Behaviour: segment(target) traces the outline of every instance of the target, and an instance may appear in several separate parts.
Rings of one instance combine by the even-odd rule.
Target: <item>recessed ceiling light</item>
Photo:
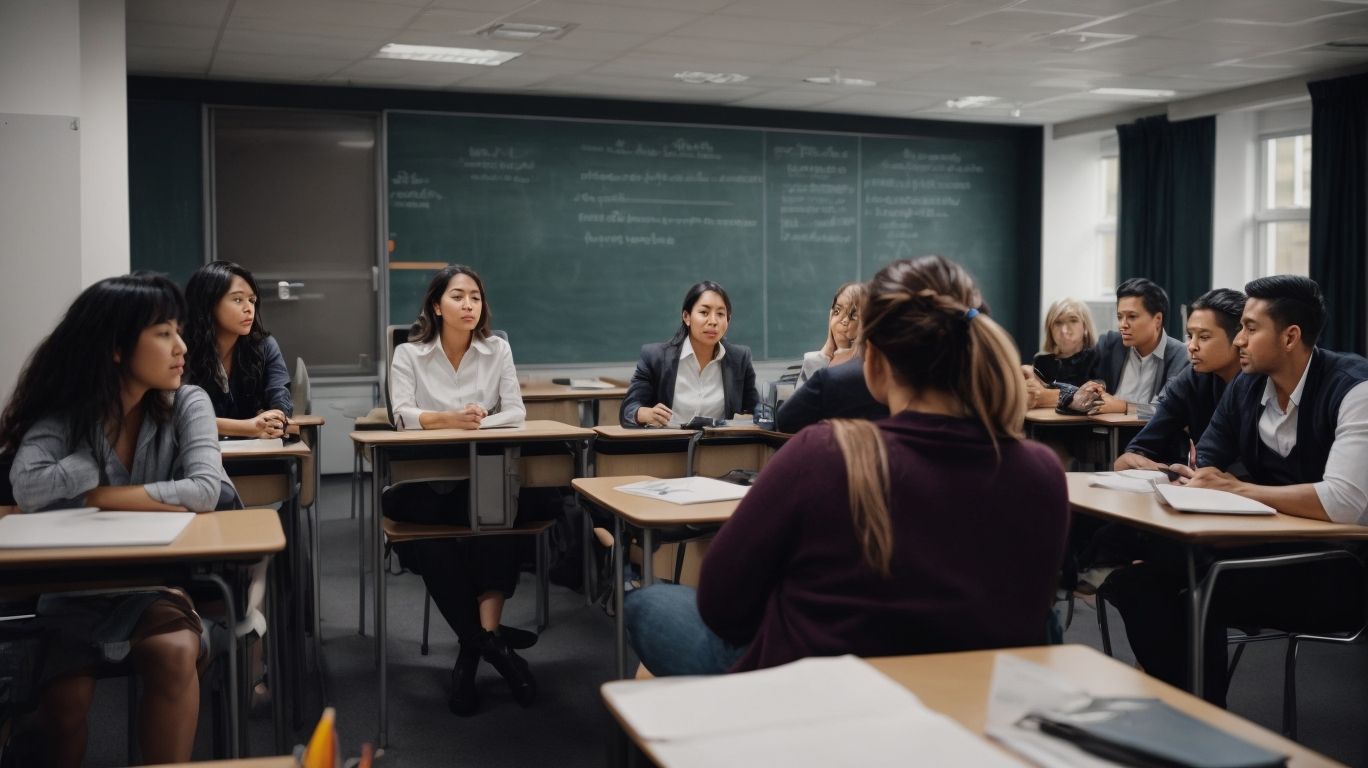
[[[832,74],[828,76],[821,76],[804,78],[804,82],[816,84],[858,87],[872,87],[878,83],[869,79],[843,77],[839,69],[833,69]]]
[[[696,71],[677,72],[673,77],[687,83],[696,84],[712,84],[719,85],[739,83],[749,79],[747,75],[735,73],[715,73]]]
[[[503,22],[490,25],[476,33],[480,36],[501,39],[523,40],[548,39],[558,39],[562,37],[577,25],[573,24],[558,25],[517,22]]]
[[[375,58],[409,60],[440,63],[452,63],[496,66],[523,55],[519,52],[434,46],[397,44],[391,43],[384,46],[375,54]]]
[[[1116,96],[1140,98],[1171,98],[1176,96],[1176,91],[1164,89],[1107,88],[1107,87],[1090,89],[1089,93],[1097,95]]]
[[[999,97],[991,96],[968,96],[960,98],[947,100],[946,107],[953,109],[968,109],[981,107],[994,102],[999,101]]]

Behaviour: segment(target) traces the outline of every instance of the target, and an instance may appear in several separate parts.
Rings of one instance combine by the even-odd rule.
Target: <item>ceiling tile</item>
[[[368,41],[266,32],[247,32],[230,27],[224,33],[219,45],[219,52],[255,54],[266,54],[289,57],[314,57],[351,60],[372,56],[379,47],[381,41]]]
[[[297,56],[278,56],[252,53],[221,52],[215,56],[210,76],[217,78],[242,77],[251,79],[264,78],[310,82],[332,74],[351,64],[352,60]]]
[[[128,21],[126,25],[126,45],[131,48],[137,46],[188,49],[196,49],[206,52],[211,51],[218,36],[218,27],[187,26],[139,21]]]
[[[209,50],[129,45],[126,50],[127,66],[131,73],[161,74],[166,73],[203,75],[209,67]]]
[[[638,47],[638,51],[648,53],[691,56],[700,58],[719,57],[747,61],[772,63],[790,60],[819,50],[813,47],[771,43],[753,43],[738,45],[733,41],[669,35],[655,38]]]
[[[142,21],[190,26],[205,26],[217,28],[221,23],[229,6],[229,0],[127,0],[125,8],[125,18],[130,21]]]
[[[675,35],[707,38],[745,43],[755,42],[813,46],[832,44],[870,30],[870,25],[815,23],[744,17],[724,17],[720,15],[712,15],[673,31]]]
[[[545,22],[550,21],[576,23],[591,30],[651,35],[664,34],[700,18],[700,14],[649,8],[637,8],[589,3],[570,2],[566,0],[546,0],[510,17],[508,21]]]
[[[732,105],[758,108],[787,109],[812,108],[832,102],[842,94],[817,89],[809,90],[773,90],[736,100]]]
[[[394,85],[412,84],[433,87],[449,85],[476,74],[473,70],[483,68],[476,65],[441,64],[434,63],[381,59],[367,59],[347,66],[336,73],[336,78],[361,82],[379,82]]]
[[[828,0],[736,0],[718,12],[723,15],[756,17],[781,20],[810,21],[844,24],[858,18],[862,23],[879,24],[908,18],[944,4],[943,0],[843,0],[839,3]]]
[[[288,3],[277,0],[236,0],[233,9],[233,18],[246,17],[276,20],[296,25],[300,32],[306,32],[313,21],[326,19],[333,23],[346,26],[400,29],[418,14],[418,9],[406,6],[383,3],[363,2],[356,0],[292,0]]]

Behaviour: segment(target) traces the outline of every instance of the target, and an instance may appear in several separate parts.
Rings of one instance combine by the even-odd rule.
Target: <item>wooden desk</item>
[[[1254,516],[1181,513],[1163,504],[1156,493],[1139,493],[1090,487],[1091,473],[1067,473],[1069,499],[1073,509],[1088,515],[1144,529],[1165,536],[1180,544],[1185,553],[1189,604],[1189,646],[1190,690],[1200,697],[1202,690],[1203,639],[1211,595],[1220,574],[1226,570],[1284,565],[1345,557],[1344,550],[1312,550],[1304,553],[1215,559],[1198,579],[1198,553],[1236,545],[1275,543],[1302,543],[1321,545],[1368,540],[1368,526],[1347,525],[1284,515]]]
[[[866,660],[874,667],[916,695],[930,709],[950,718],[984,739],[994,664],[999,655],[1013,656],[1047,668],[1053,675],[1094,695],[1104,697],[1154,697],[1187,714],[1259,746],[1289,756],[1290,768],[1320,768],[1339,764],[1296,743],[1160,681],[1083,645],[1065,645],[876,658]],[[604,702],[632,741],[652,758],[651,745],[630,728],[606,696]],[[990,740],[990,744],[1019,760],[1025,759]]]
[[[274,757],[250,758],[236,760],[211,761],[177,764],[162,764],[159,768],[297,768],[300,764],[291,757]]]
[[[607,405],[611,415],[611,423],[617,423],[617,408],[627,391],[625,383],[607,379],[598,379],[614,386],[603,389],[581,389],[544,380],[532,380],[520,387],[529,420],[552,420],[567,424],[578,424],[584,426],[594,426],[606,420],[602,413]],[[581,419],[579,407],[582,402],[590,405],[589,424],[585,425]]]
[[[573,445],[578,455],[577,470],[583,474],[588,442],[595,434],[590,429],[545,420],[525,422],[521,427],[474,430],[449,429],[433,430],[354,430],[349,436],[360,450],[372,452],[371,554],[374,577],[373,607],[380,694],[378,698],[380,730],[377,747],[384,748],[387,744],[387,663],[386,632],[381,631],[386,599],[382,576],[384,551],[381,527],[381,492],[388,480],[391,455],[395,449],[429,448],[437,455],[450,455],[458,451],[464,454],[473,468],[479,444],[522,444],[544,442],[566,442]],[[471,477],[470,490],[471,530],[478,533],[476,481]],[[362,581],[362,623],[364,619],[364,540],[363,536]],[[539,605],[539,615],[544,621],[546,606]],[[365,529],[365,514],[360,516],[363,533]]]
[[[312,631],[317,652],[321,653],[321,513],[317,501],[321,493],[321,429],[327,421],[321,416],[310,414],[291,416],[291,429],[300,434],[302,442],[310,447],[310,456],[304,461],[301,473],[301,506],[308,510],[308,519],[312,560],[311,580],[312,586]]]
[[[1120,455],[1123,449],[1119,442],[1121,429],[1142,427],[1148,422],[1133,414],[1122,414],[1110,413],[1091,416],[1082,414],[1060,414],[1052,408],[1036,408],[1026,411],[1026,429],[1029,438],[1038,439],[1041,430],[1053,427],[1088,426],[1105,430],[1108,436],[1108,470]]]
[[[0,569],[7,584],[78,583],[104,582],[121,574],[164,575],[168,566],[175,564],[206,566],[218,563],[247,562],[268,558],[284,549],[286,541],[275,509],[245,509],[197,514],[172,544],[164,546],[98,547],[23,549],[0,549]],[[228,643],[229,716],[232,755],[237,756],[243,741],[238,700],[236,643]],[[213,585],[223,596],[229,626],[237,626],[236,599],[226,581],[210,574],[196,579]],[[287,749],[282,696],[275,696],[272,703],[278,751]],[[277,632],[267,632],[268,656],[274,670],[281,667]],[[274,598],[278,598],[278,580],[272,567],[268,572]],[[273,612],[278,599],[273,599],[267,608]],[[272,617],[272,627],[279,626],[278,617]]]
[[[695,475],[720,476],[734,469],[760,470],[790,435],[746,424],[694,430],[659,428],[625,428],[619,425],[595,427],[595,474],[602,476],[645,474],[669,478]]]
[[[614,490],[616,486],[658,479],[647,475],[582,478],[572,481],[574,489],[595,504],[614,515],[614,541],[618,543],[613,549],[614,569],[615,641],[617,677],[622,679],[627,677],[625,643],[624,602],[624,522],[640,530],[642,538],[643,586],[653,582],[651,553],[654,545],[654,533],[656,529],[685,525],[718,525],[729,519],[740,502],[731,501],[686,505],[675,504],[661,499],[652,499]]]

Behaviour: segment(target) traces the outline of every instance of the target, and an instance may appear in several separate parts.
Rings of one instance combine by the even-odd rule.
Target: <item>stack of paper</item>
[[[36,548],[69,547],[159,546],[171,544],[194,517],[195,513],[161,512],[106,511],[93,508],[82,508],[23,514],[10,514],[0,518],[0,548],[27,549]]]
[[[1153,492],[1155,483],[1169,483],[1167,476],[1162,472],[1151,470],[1142,470],[1131,469],[1115,472],[1095,472],[1089,486],[1141,493]]]
[[[664,767],[675,768],[780,765],[789,767],[855,765],[870,768],[915,765],[968,765],[989,767],[1020,765],[953,721],[926,708],[915,695],[854,656],[807,659],[768,670],[713,677],[614,682],[604,686],[604,696]]]
[[[274,450],[283,448],[283,438],[251,438],[247,439],[220,440],[220,445],[222,452],[227,453],[249,452],[261,450]]]
[[[705,477],[688,477],[675,479],[646,481],[618,486],[614,489],[622,492],[683,505],[741,499],[750,487]]]
[[[1185,486],[1161,485],[1156,488],[1166,503],[1178,511],[1202,513],[1252,515],[1272,515],[1277,513],[1275,509],[1260,502],[1225,491],[1206,488],[1194,488]]]
[[[603,390],[612,389],[614,385],[595,378],[571,378],[569,386],[573,389],[598,390]]]

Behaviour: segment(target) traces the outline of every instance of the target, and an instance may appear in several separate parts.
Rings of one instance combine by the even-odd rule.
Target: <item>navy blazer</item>
[[[669,342],[644,345],[620,410],[620,424],[625,427],[640,427],[634,416],[638,409],[663,403],[672,408],[682,342]],[[723,339],[722,344],[725,354],[721,361],[723,366],[724,416],[729,419],[734,413],[753,413],[758,399],[750,351],[748,347],[729,343]]]
[[[1124,450],[1164,463],[1189,463],[1188,443],[1200,441],[1228,385],[1216,373],[1199,373],[1190,368],[1170,381],[1158,398],[1154,414]]]
[[[1120,333],[1116,331],[1109,331],[1100,338],[1096,345],[1097,355],[1093,372],[1090,378],[1103,381],[1109,394],[1115,395],[1127,356],[1131,349],[1123,344]],[[1186,345],[1178,339],[1165,335],[1162,349],[1156,350],[1162,357],[1153,387],[1155,396],[1162,392],[1169,381],[1190,367],[1190,358]]]
[[[877,402],[869,391],[864,378],[861,360],[857,358],[848,362],[818,370],[781,405],[776,416],[776,427],[780,432],[795,433],[809,425],[830,418],[882,419],[889,415],[888,407]]]

